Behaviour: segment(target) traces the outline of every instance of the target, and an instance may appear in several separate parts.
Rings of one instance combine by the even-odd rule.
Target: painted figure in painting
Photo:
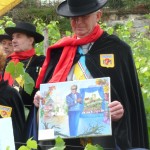
[[[69,124],[70,136],[76,136],[78,131],[78,127],[79,121],[80,116],[83,109],[83,100],[81,94],[77,92],[77,85],[72,85],[71,88],[71,92],[70,94],[66,96],[66,101],[68,106],[68,110]]]

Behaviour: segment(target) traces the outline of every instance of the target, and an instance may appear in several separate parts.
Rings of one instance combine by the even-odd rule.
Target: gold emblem
[[[12,108],[13,107],[11,107],[0,105],[0,115],[2,118],[6,118],[11,116]]]
[[[109,68],[113,68],[115,66],[114,59],[114,54],[100,54],[100,65],[103,67]]]

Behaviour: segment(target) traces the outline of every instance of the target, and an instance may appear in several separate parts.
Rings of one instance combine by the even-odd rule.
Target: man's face
[[[73,86],[72,85],[71,91],[74,95],[77,91],[77,87]]]
[[[25,51],[33,48],[33,46],[34,38],[32,37],[30,37],[23,33],[14,33],[12,36],[12,40],[13,38],[12,42],[13,48],[15,52]]]
[[[9,55],[13,52],[13,50],[12,41],[8,39],[3,39],[1,42],[3,52],[8,56]]]
[[[75,17],[71,17],[70,20],[71,25],[73,32],[78,36],[76,37],[82,38],[90,34],[93,30],[97,23],[100,19],[101,17],[101,13],[102,15],[101,11],[97,11],[97,12],[92,13],[88,15],[81,16]]]

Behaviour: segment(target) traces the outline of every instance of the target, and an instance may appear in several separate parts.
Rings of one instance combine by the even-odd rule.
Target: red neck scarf
[[[53,83],[54,82],[60,82],[65,81],[68,75],[70,70],[73,63],[74,58],[76,53],[77,47],[80,45],[84,45],[89,43],[94,42],[102,35],[103,31],[100,27],[99,25],[96,25],[92,33],[85,37],[80,39],[77,39],[77,37],[75,34],[72,38],[70,37],[64,37],[64,38],[60,40],[56,43],[48,48],[47,51],[46,58],[42,67],[42,69],[39,76],[38,77],[36,84],[36,88],[40,88],[39,87],[42,82],[47,69],[50,62],[50,54],[52,50],[56,50],[55,49],[64,47],[60,58],[58,63],[57,64],[53,73],[53,75],[49,82]]]
[[[2,79],[2,74],[0,72],[0,83]]]
[[[15,64],[19,62],[21,60],[23,60],[28,59],[34,55],[35,55],[35,50],[33,47],[33,49],[25,51],[18,52],[14,52],[7,57],[7,58],[11,58],[10,62],[14,62]],[[5,82],[7,79],[10,86],[11,85],[12,86],[14,81],[13,80],[13,79],[10,74],[10,73],[5,72],[4,74],[4,78]]]

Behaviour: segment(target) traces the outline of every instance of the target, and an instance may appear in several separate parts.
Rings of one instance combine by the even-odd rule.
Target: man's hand
[[[81,103],[82,101],[81,97],[80,99],[79,97],[76,101],[77,103]]]
[[[34,98],[33,102],[36,107],[39,107],[40,100],[42,100],[40,93],[40,91],[37,91],[34,97]]]
[[[110,110],[112,121],[117,121],[123,117],[124,113],[123,105],[118,101],[115,101],[111,102],[108,106]]]

